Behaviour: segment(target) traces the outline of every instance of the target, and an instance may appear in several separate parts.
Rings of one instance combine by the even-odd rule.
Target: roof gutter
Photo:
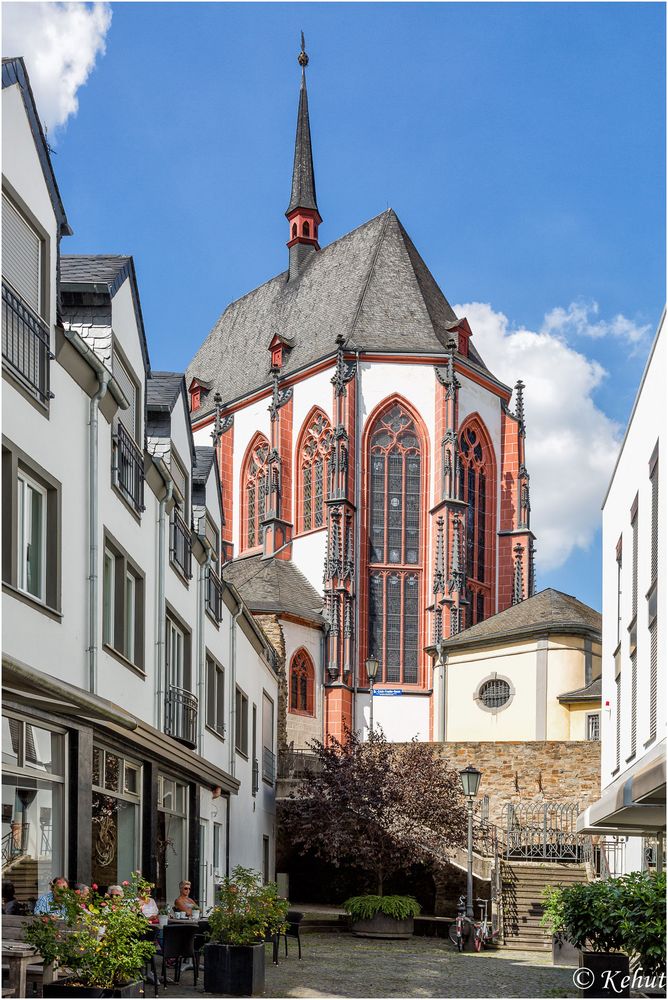
[[[129,401],[124,394],[113,374],[104,364],[95,352],[77,332],[63,324],[63,333],[66,338],[89,365],[99,378],[106,373],[108,390],[115,400],[121,410],[129,408]]]

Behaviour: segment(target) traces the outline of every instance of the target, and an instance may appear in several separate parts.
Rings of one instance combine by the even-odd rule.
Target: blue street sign
[[[389,696],[400,696],[404,693],[402,689],[374,689],[373,694],[374,697]]]

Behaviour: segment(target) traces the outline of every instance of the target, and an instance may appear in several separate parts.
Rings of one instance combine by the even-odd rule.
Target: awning
[[[89,721],[121,736],[138,755],[149,753],[166,767],[176,770],[190,779],[233,794],[238,792],[240,782],[226,771],[110,701],[36,669],[8,655],[3,655],[3,701],[15,700],[23,705],[61,716],[70,716],[79,721]]]
[[[665,740],[659,746],[605,789],[599,799],[579,815],[577,822],[577,831],[581,833],[614,835],[652,833],[666,828],[666,769]]]

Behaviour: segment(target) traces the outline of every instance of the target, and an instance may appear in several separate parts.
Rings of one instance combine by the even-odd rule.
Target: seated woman
[[[153,924],[158,923],[159,915],[159,908],[154,898],[147,892],[145,895],[140,895],[139,898],[140,909],[143,915]]]
[[[183,881],[179,883],[179,895],[174,902],[174,910],[184,912],[190,917],[193,909],[199,909],[197,902],[189,896],[191,885],[190,881]]]
[[[114,884],[109,886],[105,895],[108,897],[113,898],[113,897],[122,898],[124,894],[123,888],[119,885]]]

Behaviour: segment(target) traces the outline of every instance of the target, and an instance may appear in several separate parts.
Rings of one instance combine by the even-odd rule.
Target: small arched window
[[[309,237],[310,235],[310,226],[308,221],[304,221],[302,228],[302,232],[303,236]]]
[[[332,427],[327,417],[321,410],[317,410],[308,417],[302,432],[298,460],[298,466],[300,478],[300,488],[298,516],[298,530],[307,531],[323,527],[325,522],[324,502],[329,495],[329,463],[332,441]]]
[[[491,465],[487,446],[481,430],[474,420],[462,430],[459,438],[460,466],[460,497],[467,505],[465,516],[466,523],[465,536],[466,542],[465,561],[469,603],[467,613],[467,625],[471,626],[485,619],[491,612],[491,529],[492,505],[490,469]]]
[[[303,714],[311,716],[315,716],[315,698],[314,694],[315,672],[312,659],[304,649],[300,649],[293,655],[290,666],[290,678],[289,711],[298,714]]]
[[[269,484],[267,462],[270,450],[268,441],[263,435],[257,434],[249,448],[243,469],[242,484],[244,511],[241,540],[243,549],[252,548],[262,544],[262,520],[265,510],[265,499]]]
[[[297,223],[293,223],[292,228],[292,238],[296,238],[298,233],[297,227]]]

